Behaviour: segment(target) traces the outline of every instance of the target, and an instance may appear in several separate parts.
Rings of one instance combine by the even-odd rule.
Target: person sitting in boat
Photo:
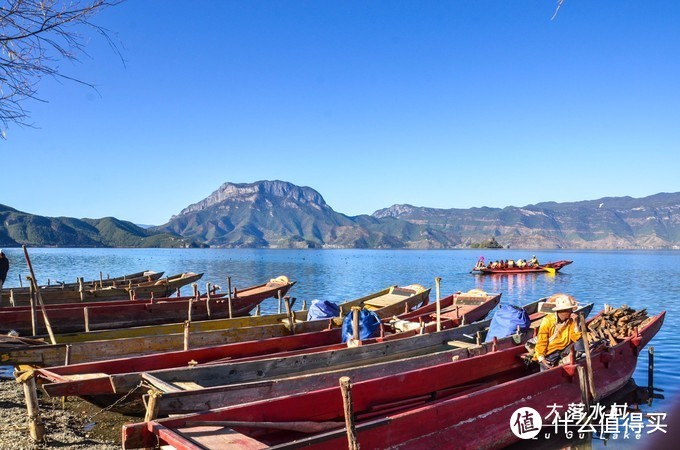
[[[480,256],[474,268],[474,270],[478,270],[481,269],[486,268],[485,261],[483,256]]]
[[[525,268],[527,264],[522,258],[518,259],[516,264],[518,268]]]
[[[566,349],[573,343],[579,343],[577,350],[583,350],[580,330],[576,315],[574,312],[577,307],[575,300],[571,296],[564,294],[556,294],[554,297],[555,301],[555,305],[553,309],[554,314],[547,315],[541,322],[536,339],[535,351],[533,359],[539,363],[541,371],[549,369],[559,364],[562,357],[562,351]]]
[[[514,260],[508,260],[507,263],[507,267],[511,269],[514,268],[515,264]]]
[[[532,255],[532,257],[530,261],[528,262],[528,266],[531,267],[536,267],[540,264],[539,263],[535,255]]]

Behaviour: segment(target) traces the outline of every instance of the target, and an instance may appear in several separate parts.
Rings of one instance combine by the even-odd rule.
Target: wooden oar
[[[586,367],[589,389],[593,401],[597,400],[594,378],[591,356],[590,349],[590,343],[588,337],[588,330],[587,325],[582,312],[577,316],[579,317],[582,329],[582,339],[584,343],[585,352],[586,360]]]

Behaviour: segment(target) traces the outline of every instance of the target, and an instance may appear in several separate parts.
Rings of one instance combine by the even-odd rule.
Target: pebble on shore
[[[13,379],[0,379],[0,450],[31,450],[61,447],[70,449],[111,450],[121,448],[121,428],[124,423],[137,421],[132,418],[113,413],[101,413],[96,416],[92,426],[90,418],[100,410],[76,398],[69,398],[63,409],[61,399],[52,399],[39,393],[40,412],[45,428],[45,443],[35,443],[29,436],[27,410],[22,386]],[[85,425],[92,428],[86,430]]]

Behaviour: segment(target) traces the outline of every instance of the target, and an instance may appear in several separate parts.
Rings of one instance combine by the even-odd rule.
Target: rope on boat
[[[103,408],[98,411],[93,415],[85,418],[90,422],[93,422],[96,417],[100,414],[106,411],[110,411],[113,408],[127,399],[127,398],[144,385],[143,381],[140,381],[136,386],[127,393],[107,407]],[[84,422],[84,426],[88,423]]]

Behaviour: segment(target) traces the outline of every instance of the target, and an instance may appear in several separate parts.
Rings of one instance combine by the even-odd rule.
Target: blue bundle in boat
[[[313,299],[308,312],[308,316],[307,320],[311,320],[324,319],[329,318],[338,317],[340,313],[340,309],[338,305],[330,301],[326,300]]]
[[[486,343],[492,341],[494,337],[500,338],[508,336],[516,332],[519,325],[521,332],[526,332],[530,327],[531,322],[525,310],[522,308],[512,305],[505,305],[501,304],[492,319],[486,339]]]
[[[359,339],[362,340],[372,337],[378,334],[380,326],[380,318],[373,312],[363,308],[359,313]],[[354,336],[353,329],[353,312],[351,312],[344,317],[342,328],[342,343],[346,342]]]

